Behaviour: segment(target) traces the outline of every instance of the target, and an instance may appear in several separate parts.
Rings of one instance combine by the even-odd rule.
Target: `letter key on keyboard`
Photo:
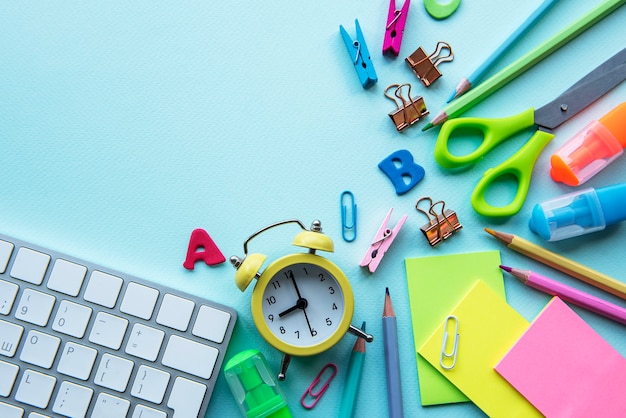
[[[191,418],[204,417],[237,319],[236,311],[230,307],[151,282],[119,273],[112,270],[19,240],[0,235],[0,418],[73,417],[114,418]]]

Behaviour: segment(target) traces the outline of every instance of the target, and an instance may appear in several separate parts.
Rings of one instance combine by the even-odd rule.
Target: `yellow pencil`
[[[515,251],[576,278],[589,284],[621,298],[626,300],[626,283],[620,281],[553,252],[543,248],[531,242],[512,234],[495,231],[485,227],[485,231],[492,235],[504,243],[509,248]]]

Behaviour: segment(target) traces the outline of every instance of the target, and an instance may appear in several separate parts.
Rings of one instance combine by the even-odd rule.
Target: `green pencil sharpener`
[[[244,417],[249,418],[291,418],[292,416],[287,406],[287,401],[276,380],[270,371],[265,358],[258,350],[247,350],[237,354],[226,363],[224,370],[226,380],[235,399]]]

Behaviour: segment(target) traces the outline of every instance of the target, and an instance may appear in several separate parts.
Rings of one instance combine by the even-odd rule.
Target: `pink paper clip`
[[[391,208],[388,213],[375,236],[372,243],[360,264],[361,267],[368,266],[370,272],[374,273],[381,261],[384,255],[389,248],[399,232],[407,218],[407,214],[403,216],[393,229],[388,229],[388,223],[393,210],[393,208]]]
[[[328,388],[330,383],[336,375],[338,370],[336,365],[334,363],[330,363],[325,365],[302,396],[300,400],[302,406],[307,409],[312,409],[318,402],[322,396]],[[325,371],[330,368],[333,369],[332,374],[328,378],[323,384],[319,390],[315,390],[315,388],[320,382],[321,378]],[[315,400],[309,404],[305,403],[305,399],[306,399],[308,395]]]
[[[385,31],[382,53],[385,54],[391,51],[395,56],[399,55],[404,30],[410,4],[410,0],[404,0],[404,3],[401,9],[396,8],[395,0],[390,0],[387,23]]]

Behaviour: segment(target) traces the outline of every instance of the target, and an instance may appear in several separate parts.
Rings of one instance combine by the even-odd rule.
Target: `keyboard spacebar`
[[[184,338],[174,335],[172,335],[169,339],[162,361],[164,365],[196,376],[201,378],[208,379],[211,377],[219,351],[213,347],[209,346]]]

